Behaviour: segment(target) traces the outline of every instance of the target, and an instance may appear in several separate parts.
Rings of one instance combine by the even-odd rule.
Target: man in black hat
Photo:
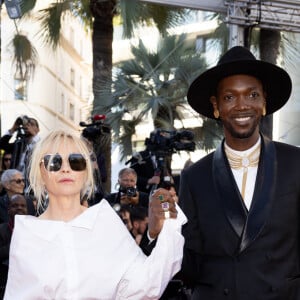
[[[289,99],[292,85],[289,75],[281,68],[269,63],[257,60],[248,49],[238,46],[229,50],[221,59],[217,65],[200,75],[191,85],[188,92],[188,102],[194,110],[206,117],[220,120],[223,125],[225,139],[217,149],[182,172],[180,186],[179,203],[189,220],[182,230],[186,240],[182,268],[182,275],[193,287],[192,299],[209,300],[229,299],[234,300],[300,300],[300,149],[293,146],[268,140],[258,131],[261,118],[280,109]]]

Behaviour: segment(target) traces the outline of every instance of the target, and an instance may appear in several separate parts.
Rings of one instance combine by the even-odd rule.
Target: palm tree
[[[193,48],[187,47],[185,34],[180,36],[167,36],[158,42],[157,50],[149,50],[140,39],[138,46],[132,46],[131,51],[134,56],[131,60],[126,61],[118,65],[118,70],[112,84],[114,92],[110,93],[110,84],[107,84],[107,89],[102,88],[101,96],[108,105],[104,108],[108,116],[113,129],[115,139],[123,146],[122,158],[132,154],[132,144],[131,146],[132,135],[135,134],[135,127],[149,119],[153,121],[154,128],[158,128],[169,131],[175,131],[174,123],[175,119],[181,121],[185,118],[187,113],[192,114],[187,105],[186,96],[188,87],[193,79],[207,67],[200,53],[195,53]],[[205,134],[198,128],[192,130],[202,137],[204,142],[203,148],[209,149],[212,145],[211,134],[207,134],[210,130],[205,126],[202,127],[207,129]],[[204,120],[204,123],[209,121]]]
[[[62,0],[51,4],[50,7],[41,12],[42,32],[45,40],[55,48],[59,43],[61,19],[66,11],[71,11],[75,16],[79,16],[84,21],[86,25],[92,26],[93,60],[93,91],[94,97],[92,115],[97,114],[103,114],[103,107],[108,104],[101,98],[101,90],[104,83],[111,80],[112,64],[113,19],[115,15],[121,13],[124,29],[125,36],[130,36],[133,34],[134,24],[138,23],[149,22],[156,25],[161,31],[165,32],[168,27],[175,24],[185,16],[185,10],[179,9],[172,9],[162,6],[153,5],[142,3],[137,0],[109,0],[105,1],[89,0]],[[110,140],[105,138],[103,147],[107,162],[108,170],[108,176],[110,179]],[[110,182],[106,185],[106,190],[110,190]]]
[[[25,80],[29,78],[34,72],[36,66],[38,62],[38,55],[37,51],[28,38],[24,35],[19,32],[18,25],[16,19],[11,21],[15,23],[16,33],[15,35],[10,43],[12,49],[14,54],[13,61],[15,67],[15,71],[16,77],[20,80]],[[36,0],[30,0],[21,2],[21,8],[22,14],[26,14],[35,6]],[[4,1],[5,0],[1,0],[0,7],[0,11],[1,11]]]

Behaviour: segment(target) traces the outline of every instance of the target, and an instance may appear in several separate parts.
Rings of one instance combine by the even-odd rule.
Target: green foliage
[[[37,0],[25,0],[27,1],[22,1],[21,4],[21,10],[23,15],[30,12],[35,6]]]
[[[112,90],[111,99],[105,102],[109,104],[104,108],[108,115],[108,119],[113,130],[115,140],[121,143],[126,137],[127,139],[135,133],[135,126],[150,119],[154,122],[154,127],[169,130],[174,130],[174,120],[184,118],[183,113],[186,109],[186,96],[189,85],[195,77],[205,69],[205,63],[200,54],[191,49],[186,46],[186,38],[184,34],[179,36],[168,36],[160,40],[156,50],[150,51],[140,39],[138,46],[131,47],[134,58],[119,64],[118,69],[112,83]],[[126,149],[123,150],[125,155],[131,154],[132,149]],[[102,92],[101,96],[108,96],[109,92],[105,93],[102,86]]]
[[[198,134],[197,136],[196,134],[196,140],[198,143],[198,147],[206,151],[209,151],[216,148],[224,137],[223,133],[223,129],[221,121],[217,121],[212,119],[204,118],[203,125],[203,126],[199,128],[200,130]]]
[[[59,1],[52,3],[48,7],[39,11],[39,16],[38,18],[41,24],[42,30],[40,35],[46,44],[50,45],[54,49],[56,49],[59,43],[60,37],[61,25],[62,18],[64,14],[71,9],[70,1]]]
[[[131,38],[134,34],[134,29],[139,25],[154,25],[159,31],[163,35],[167,35],[167,29],[171,28],[183,23],[189,14],[189,10],[185,9],[154,4],[144,3],[138,0],[120,0],[117,5],[118,11],[121,16],[124,32],[124,38]]]
[[[77,0],[75,1],[71,1],[71,10],[74,16],[79,17],[82,22],[87,30],[92,28],[93,20],[90,8],[90,0]]]

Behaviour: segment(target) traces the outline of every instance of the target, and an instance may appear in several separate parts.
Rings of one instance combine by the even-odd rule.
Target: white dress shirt
[[[58,300],[67,299],[71,300],[96,299],[106,300],[121,299],[158,299],[162,293],[170,279],[180,270],[183,253],[184,238],[181,234],[181,225],[186,222],[186,218],[178,206],[178,218],[166,220],[152,253],[149,257],[145,256],[111,206],[103,199],[100,203],[89,208],[70,222],[44,220],[30,216],[15,216],[15,226],[11,242],[8,280],[4,300],[26,300],[49,299]]]
[[[254,192],[258,167],[254,167],[248,167],[248,173],[246,185],[245,195],[244,202],[248,210],[249,210],[252,203],[252,200]],[[231,148],[225,143],[225,147],[230,149],[230,151],[235,153],[239,156],[244,157],[242,156],[246,156],[249,154],[260,144],[261,144],[261,139],[260,136],[256,144],[249,149],[248,149],[244,151],[238,151]],[[240,169],[231,169],[233,173],[236,183],[241,193],[242,187],[243,170],[242,168]]]

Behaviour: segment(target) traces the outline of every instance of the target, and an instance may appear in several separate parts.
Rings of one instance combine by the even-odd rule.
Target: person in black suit
[[[199,160],[187,169],[182,171],[180,184],[179,203],[189,220],[183,230],[185,241],[184,257],[181,271],[183,278],[193,286],[193,299],[229,300],[296,300],[300,298],[300,149],[294,146],[269,140],[260,133],[260,119],[278,110],[289,100],[292,84],[289,74],[278,66],[256,59],[248,49],[237,45],[225,53],[216,66],[208,70],[195,79],[189,88],[187,98],[192,108],[205,117],[220,120],[223,126],[225,138],[216,151]]]
[[[147,149],[133,154],[133,156],[126,164],[130,163],[130,168],[134,169],[138,175],[137,180],[137,186],[139,190],[146,193],[150,193],[153,185],[158,185],[160,182],[160,171],[158,167],[155,154]]]

